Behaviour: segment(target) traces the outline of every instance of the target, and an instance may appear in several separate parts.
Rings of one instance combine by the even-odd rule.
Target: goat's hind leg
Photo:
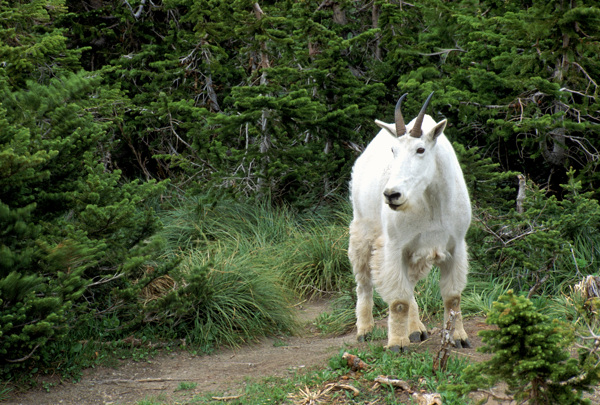
[[[350,226],[350,234],[348,254],[352,267],[357,286],[356,290],[357,294],[356,314],[357,340],[362,341],[368,340],[374,327],[373,310],[373,285],[371,271],[369,265],[371,254],[371,243],[368,235],[368,231],[358,223],[353,221]]]

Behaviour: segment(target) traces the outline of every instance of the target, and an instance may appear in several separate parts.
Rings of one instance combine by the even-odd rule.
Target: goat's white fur
[[[453,148],[443,132],[446,126],[446,119],[437,124],[429,115],[424,115],[421,138],[416,138],[407,134],[397,138],[395,125],[376,121],[382,129],[356,161],[352,170],[351,195],[354,216],[350,226],[349,256],[357,284],[357,335],[360,340],[372,331],[374,324],[372,312],[373,302],[373,284],[390,308],[388,323],[388,349],[401,350],[414,341],[426,336],[426,328],[420,320],[414,293],[415,283],[428,275],[433,264],[440,268],[440,288],[445,307],[444,326],[451,309],[460,312],[460,296],[466,284],[468,268],[465,236],[471,220],[470,202],[462,171]],[[454,338],[457,346],[470,344],[459,314],[456,319]],[[414,120],[405,127],[409,133],[414,124]]]

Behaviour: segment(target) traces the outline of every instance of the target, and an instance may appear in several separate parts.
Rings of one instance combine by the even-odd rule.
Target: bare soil
[[[328,310],[328,303],[324,301],[315,301],[298,306],[298,316],[304,326],[302,335],[296,336],[275,337],[235,349],[223,349],[211,355],[194,355],[185,351],[161,354],[147,361],[137,362],[130,360],[120,361],[116,368],[100,367],[86,370],[79,382],[73,383],[45,377],[38,382],[38,388],[16,395],[5,404],[65,404],[135,404],[142,400],[159,398],[163,403],[187,403],[199,394],[212,393],[220,397],[235,396],[243,393],[246,384],[271,376],[283,377],[314,368],[325,368],[329,359],[344,348],[359,347],[354,331],[342,336],[323,336],[315,328],[312,321],[321,313]],[[465,328],[470,337],[472,348],[455,351],[475,361],[482,361],[489,357],[475,351],[482,343],[476,332],[489,327],[482,318],[470,318],[465,321]],[[411,350],[438,352],[440,345],[439,328],[433,328],[430,339],[418,345],[412,345]],[[193,389],[177,389],[187,382]],[[488,405],[500,403],[488,398]],[[42,388],[51,385],[49,391]],[[379,323],[385,325],[385,319]]]

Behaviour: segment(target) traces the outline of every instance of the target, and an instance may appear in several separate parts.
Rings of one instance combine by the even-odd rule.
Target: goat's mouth
[[[404,203],[397,204],[395,203],[388,203],[389,208],[395,211],[401,210],[404,204]]]

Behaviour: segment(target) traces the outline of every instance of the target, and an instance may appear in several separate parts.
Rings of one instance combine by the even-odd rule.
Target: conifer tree
[[[96,118],[92,113],[101,114],[114,101],[115,93],[99,89],[103,77],[84,73],[65,75],[43,84],[31,82],[22,90],[12,90],[4,70],[0,70],[0,157],[0,301],[0,374],[7,375],[16,368],[29,369],[33,363],[40,368],[53,360],[52,342],[70,333],[80,333],[81,321],[97,311],[105,311],[116,290],[130,288],[130,280],[143,276],[141,268],[157,245],[148,239],[156,229],[156,219],[151,210],[142,208],[143,202],[163,189],[154,183],[123,182],[119,171],[109,171],[103,163],[106,156],[98,153],[107,150],[97,145],[107,145],[106,121]],[[82,300],[83,294],[93,294],[94,300]],[[123,317],[139,318],[138,310]]]
[[[10,85],[17,87],[22,86],[27,79],[40,80],[45,80],[56,75],[71,71],[79,67],[79,57],[83,49],[68,49],[65,31],[54,24],[68,12],[65,0],[32,0],[27,2],[8,0],[1,0],[0,5],[0,19],[3,23],[0,27],[0,58],[5,68]]]
[[[590,391],[600,378],[597,369],[583,370],[577,359],[572,358],[566,349],[572,342],[572,336],[560,325],[539,312],[528,299],[514,294],[512,290],[499,298],[488,315],[485,323],[497,325],[498,329],[484,330],[478,333],[483,337],[484,346],[480,350],[494,355],[490,360],[469,366],[465,371],[464,380],[467,384],[451,387],[464,393],[479,389],[491,388],[503,380],[507,385],[507,392],[518,401],[525,401],[533,405],[561,404],[590,404],[589,400],[583,400],[582,395],[583,391]]]

